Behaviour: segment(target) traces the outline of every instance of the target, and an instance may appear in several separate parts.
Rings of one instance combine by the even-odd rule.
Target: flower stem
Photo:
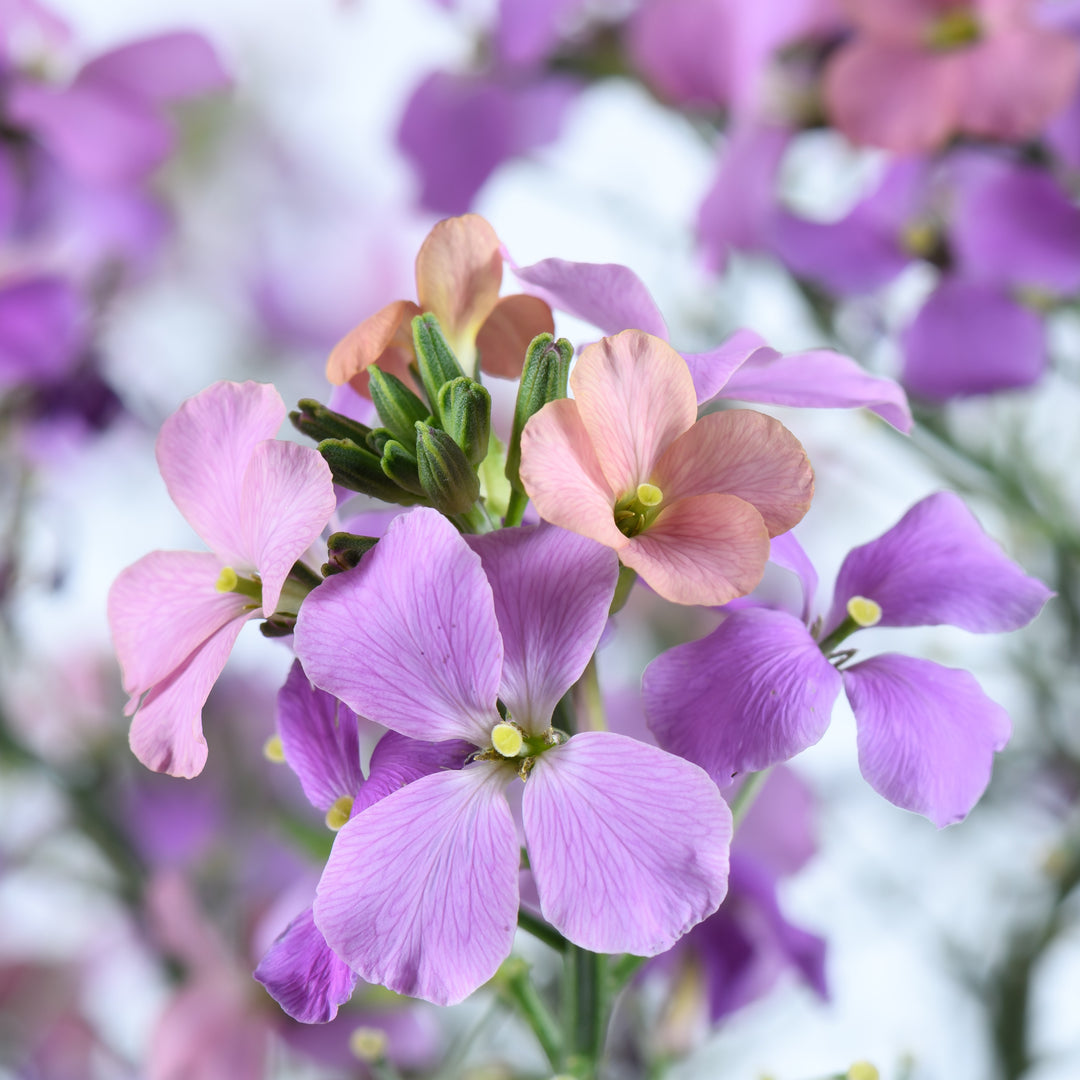
[[[766,769],[748,774],[742,785],[732,799],[730,803],[733,823],[733,829],[737,829],[745,817],[763,786],[770,770]]]
[[[528,496],[522,491],[512,487],[504,520],[504,527],[512,527],[521,524],[525,510],[529,501]]]
[[[597,1074],[597,1066],[603,1050],[608,1020],[608,998],[606,982],[607,958],[571,944],[565,954],[565,982],[563,1008],[563,1018],[567,1051],[567,1070],[579,1080],[594,1080]]]
[[[562,1064],[564,1046],[562,1033],[557,1022],[541,998],[531,979],[529,965],[519,957],[512,957],[501,967],[499,980],[504,995],[515,1007],[534,1033],[553,1069],[558,1072]]]
[[[565,952],[568,947],[566,939],[548,923],[534,915],[525,908],[520,908],[518,915],[518,926],[555,950],[561,953]]]
[[[580,693],[578,713],[580,718],[579,730],[592,731],[607,731],[607,725],[602,693],[599,681],[595,653],[590,659],[577,685]]]

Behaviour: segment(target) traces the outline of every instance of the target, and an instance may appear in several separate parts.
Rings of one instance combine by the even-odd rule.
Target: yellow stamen
[[[386,1054],[388,1040],[385,1032],[380,1029],[368,1027],[356,1027],[349,1037],[349,1047],[352,1054],[363,1063],[374,1064],[384,1058]]]
[[[932,23],[926,35],[926,41],[931,49],[946,51],[965,47],[978,41],[981,36],[981,26],[974,11],[957,8],[944,14]]]
[[[847,611],[852,620],[860,627],[864,628],[876,625],[882,619],[882,610],[879,604],[872,600],[861,596],[854,596],[847,602]]]
[[[852,1064],[847,1073],[847,1080],[880,1080],[880,1075],[878,1069],[873,1065],[866,1061],[859,1061]]]
[[[500,722],[493,727],[491,735],[493,748],[504,758],[512,758],[517,757],[523,746],[524,742],[522,732],[516,725],[505,722]]]
[[[326,825],[333,831],[339,831],[349,820],[354,800],[352,796],[347,795],[338,798],[327,812],[325,818]]]
[[[276,764],[281,764],[285,762],[285,758],[282,741],[280,735],[275,733],[268,738],[263,746],[263,754],[266,759]]]
[[[650,483],[642,483],[637,486],[636,493],[637,499],[645,508],[653,508],[660,505],[663,499],[663,494],[660,488]]]
[[[916,257],[923,258],[927,257],[934,252],[938,242],[938,230],[931,222],[924,220],[916,220],[911,222],[902,229],[900,238],[902,247],[910,254]]]
[[[216,583],[216,590],[222,592],[230,592],[235,590],[239,582],[239,577],[233,568],[225,565],[221,571]]]

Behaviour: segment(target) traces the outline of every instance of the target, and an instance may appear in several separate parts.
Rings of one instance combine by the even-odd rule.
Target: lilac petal
[[[582,674],[604,630],[618,575],[618,556],[610,548],[557,527],[545,525],[517,528],[470,538],[470,545],[480,556],[494,595],[495,609],[504,646],[500,696],[515,720],[529,732],[540,733],[548,728],[556,703]]]
[[[987,393],[1032,385],[1042,374],[1046,365],[1046,349],[1043,322],[1039,315],[1015,303],[1001,286],[952,278],[939,285],[901,338],[904,355],[903,382],[909,391],[925,398],[938,400],[958,396]]]
[[[515,68],[530,67],[537,64],[557,47],[565,23],[583,6],[583,0],[547,0],[543,3],[533,3],[526,0],[500,0],[494,38],[497,55],[506,64]]]
[[[1006,632],[1029,624],[1053,593],[1036,579],[1025,574],[984,531],[960,498],[952,492],[939,492],[916,503],[897,524],[879,538],[852,550],[842,564],[826,626],[828,632],[845,619],[847,601],[854,596],[867,597],[881,606],[883,626],[953,625],[979,633]]]
[[[818,575],[809,558],[791,531],[774,537],[770,541],[770,561],[796,575],[802,588],[803,602],[801,617],[804,623],[809,624],[818,585]]]
[[[432,742],[463,737],[480,746],[489,745],[491,727],[498,722],[496,704],[503,653],[490,586],[477,556],[445,518],[434,510],[419,508],[392,521],[385,536],[356,569],[327,579],[304,600],[296,625],[295,648],[311,681],[348,704],[354,711],[407,736]]]
[[[46,382],[63,374],[75,361],[84,343],[87,326],[87,314],[83,300],[70,282],[58,277],[41,276],[14,282],[0,289],[0,389],[23,382]]]
[[[784,356],[772,349],[764,348],[758,350],[732,374],[716,397],[751,402],[810,408],[868,408],[903,433],[911,430],[912,418],[904,390],[891,379],[872,376],[850,357],[830,350],[813,350]]]
[[[611,732],[585,732],[539,757],[526,782],[523,800],[523,821],[531,867],[538,886],[544,917],[573,943],[595,952],[651,956],[666,950],[689,929],[716,910],[727,890],[728,852],[732,833],[731,814],[712,781],[695,765],[653,747]]]
[[[458,1003],[488,980],[511,951],[517,918],[520,851],[516,827],[502,789],[507,773],[483,762],[462,771],[435,773],[408,785],[356,816],[339,832],[318,888],[314,909],[316,923],[333,950],[364,979],[443,1006]]]
[[[257,444],[274,437],[285,417],[285,405],[273,385],[248,382],[242,384],[221,381],[184,402],[165,422],[158,437],[156,450],[159,467],[173,501],[197,533],[226,564],[249,567],[253,553],[248,550],[248,529],[242,513],[244,478]]]
[[[699,406],[714,399],[734,372],[750,359],[759,349],[769,349],[763,337],[749,329],[740,329],[716,348],[697,354],[682,354],[690,369],[693,380]]]
[[[963,820],[989,784],[994,752],[1003,749],[1011,733],[1010,719],[1003,708],[985,695],[971,673],[897,654],[886,654],[872,658],[843,671],[844,685],[856,719],[860,769],[874,790],[896,805],[925,816],[940,827]]]
[[[643,678],[643,694],[648,722],[662,748],[700,764],[718,784],[726,785],[739,773],[758,771],[789,758],[817,742],[825,732],[841,685],[839,674],[822,654],[802,622],[785,612],[760,609],[737,610],[706,638],[670,649],[647,666]]]
[[[765,866],[774,877],[790,876],[800,871],[816,852],[817,844],[814,825],[816,808],[814,796],[807,785],[794,770],[784,765],[771,770],[763,786],[740,825],[732,850],[733,859],[737,852]]]
[[[286,761],[299,778],[306,797],[316,808],[326,811],[342,796],[355,796],[364,780],[360,762],[358,717],[332,695],[313,687],[305,675],[299,661],[295,661],[277,698],[277,729],[281,738]]]
[[[76,80],[79,85],[98,85],[151,102],[169,102],[183,100],[228,87],[230,78],[208,40],[199,33],[180,31],[149,37],[115,48],[93,59],[82,68]]]
[[[391,730],[383,735],[373,750],[368,777],[361,785],[354,801],[352,812],[354,816],[388,795],[423,776],[444,771],[461,769],[475,748],[472,744],[463,740],[450,740],[442,742],[429,742],[410,739]]]
[[[335,1018],[339,1006],[351,998],[358,976],[329,948],[314,922],[313,910],[309,908],[294,919],[271,946],[254,971],[253,976],[290,1017],[302,1023],[325,1023]]]
[[[622,265],[575,262],[552,258],[524,267],[514,267],[515,275],[530,287],[530,291],[544,300],[552,307],[583,319],[598,328],[606,335],[613,335],[627,329],[639,329],[667,341],[667,327],[660,312],[644,284],[630,269]]]

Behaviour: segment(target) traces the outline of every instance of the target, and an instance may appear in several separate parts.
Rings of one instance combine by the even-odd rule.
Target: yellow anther
[[[339,831],[349,820],[354,800],[352,796],[345,795],[337,799],[327,812],[325,816],[326,825],[333,831]]]
[[[361,1026],[354,1029],[349,1038],[349,1047],[352,1054],[363,1063],[374,1064],[385,1057],[388,1041],[386,1033],[381,1029]]]
[[[230,592],[235,590],[239,582],[239,577],[233,568],[227,566],[222,569],[216,583],[216,590],[222,592]]]
[[[524,743],[522,732],[516,725],[505,722],[500,722],[493,727],[491,735],[493,748],[504,758],[512,758],[517,757]]]
[[[266,759],[276,764],[281,764],[285,762],[285,758],[282,741],[280,735],[275,733],[268,738],[263,746],[263,754]]]
[[[978,41],[981,36],[981,27],[975,12],[969,9],[957,8],[944,14],[932,23],[926,35],[926,40],[930,48],[945,51],[964,47]]]
[[[929,256],[936,248],[938,241],[938,231],[931,222],[923,220],[915,220],[901,230],[901,243],[904,249],[910,254],[920,258]]]
[[[873,1065],[866,1061],[859,1061],[852,1064],[847,1073],[847,1080],[880,1080],[880,1075],[878,1069]]]
[[[660,488],[650,483],[642,483],[637,486],[636,493],[637,500],[646,508],[653,508],[660,505],[663,499],[663,494]]]
[[[882,610],[879,604],[872,600],[861,596],[854,596],[847,602],[847,611],[852,620],[860,627],[864,628],[876,625],[882,619]]]

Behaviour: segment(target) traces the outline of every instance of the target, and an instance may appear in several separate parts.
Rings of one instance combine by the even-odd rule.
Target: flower
[[[777,420],[749,410],[726,410],[697,418],[697,397],[687,363],[661,339],[633,329],[585,348],[569,380],[575,397],[547,403],[525,426],[521,447],[521,479],[541,518],[606,544],[664,598],[683,604],[722,604],[755,588],[768,558],[768,538],[791,528],[809,508],[813,485],[812,469],[800,444]]]
[[[492,227],[478,215],[468,214],[438,222],[424,242],[416,258],[417,303],[407,300],[394,301],[359,324],[334,347],[327,364],[327,379],[337,385],[349,382],[362,394],[367,390],[366,370],[372,363],[410,383],[409,366],[415,357],[410,325],[413,317],[425,311],[434,314],[446,339],[466,374],[474,375],[478,362],[488,374],[514,378],[520,375],[527,345],[538,333],[554,331],[550,310],[542,300],[524,294],[499,298],[503,259],[499,241]]]
[[[868,782],[888,800],[944,826],[963,819],[988,785],[994,753],[1006,744],[1012,730],[1005,710],[985,695],[969,672],[890,652],[850,664],[852,651],[837,652],[836,646],[851,633],[872,626],[952,625],[979,633],[1011,631],[1029,623],[1052,594],[1041,582],[1023,573],[982,530],[957,495],[943,491],[922,500],[880,538],[850,551],[839,572],[831,609],[821,625],[807,626],[816,573],[792,537],[774,546],[773,560],[799,574],[807,603],[802,616],[751,605],[731,612],[713,634],[664,653],[648,666],[642,681],[648,721],[660,745],[703,766],[723,786],[740,773],[765,769],[802,751],[822,737],[842,685],[856,717],[860,768]]]
[[[330,470],[316,450],[273,439],[285,416],[284,402],[269,384],[219,382],[183,404],[164,424],[157,442],[157,461],[172,499],[211,552],[154,551],[123,571],[114,583],[108,597],[109,620],[133,719],[129,740],[137,757],[151,769],[189,777],[201,772],[207,753],[200,712],[246,619],[274,614],[290,570],[319,534],[336,507]]]
[[[481,750],[465,768],[422,776],[354,816],[338,834],[315,898],[315,923],[334,952],[363,978],[443,1005],[460,1001],[486,981],[511,951],[518,908],[519,838],[503,788],[516,774],[524,778],[523,831],[545,918],[570,941],[594,952],[659,953],[718,906],[726,888],[730,815],[714,784],[694,765],[623,736],[596,730],[562,737],[549,726],[556,703],[583,672],[605,624],[617,577],[615,556],[602,546],[546,525],[504,530],[465,541],[440,514],[422,507],[399,517],[355,570],[333,576],[307,597],[298,618],[295,647],[309,679],[356,711],[410,738],[432,741],[463,738]]]

